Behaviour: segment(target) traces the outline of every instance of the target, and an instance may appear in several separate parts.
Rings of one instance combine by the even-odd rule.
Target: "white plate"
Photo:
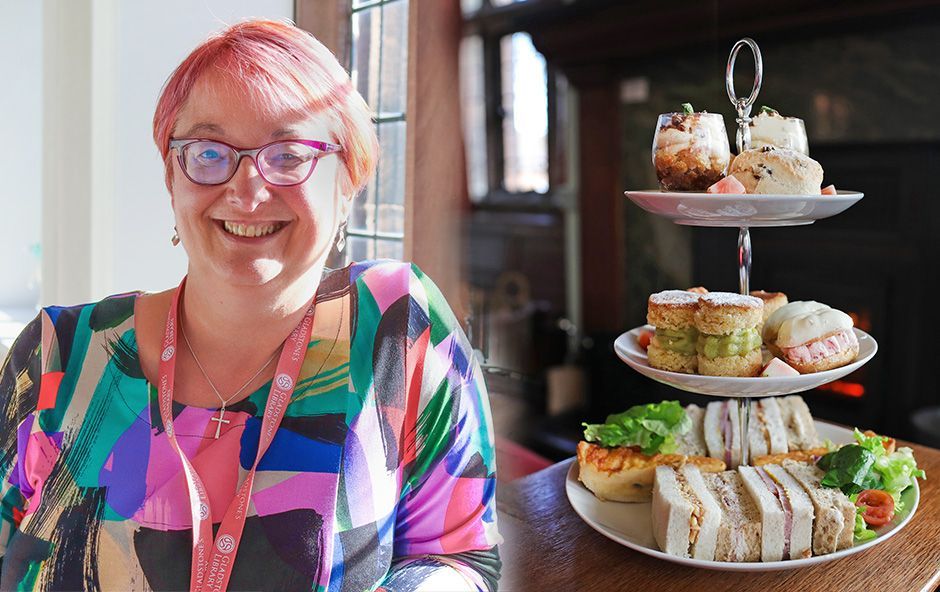
[[[802,559],[771,562],[720,562],[678,557],[659,551],[652,532],[650,503],[629,503],[601,501],[578,481],[579,466],[576,460],[568,472],[566,479],[566,494],[573,509],[587,524],[604,536],[637,551],[658,558],[688,566],[727,571],[772,571],[801,568],[831,561],[859,552],[884,542],[905,526],[913,516],[919,502],[919,488],[916,482],[902,493],[901,498],[905,506],[904,511],[897,514],[892,522],[876,530],[877,538],[834,553]],[[816,420],[816,427],[821,438],[828,438],[835,443],[854,443],[851,430]]]
[[[800,195],[716,194],[685,192],[664,192],[656,190],[624,192],[629,199],[646,211],[669,219],[678,224],[697,226],[722,227],[758,227],[803,225],[841,213],[863,197],[863,193],[852,191],[838,191],[836,195]]]
[[[720,377],[685,374],[657,369],[649,365],[646,351],[637,342],[638,335],[644,330],[655,330],[651,325],[644,325],[619,336],[614,343],[614,349],[618,356],[631,367],[642,374],[659,382],[685,391],[720,397],[759,397],[788,395],[812,389],[845,376],[868,362],[877,353],[877,343],[870,335],[856,328],[854,330],[859,342],[859,353],[855,361],[843,367],[815,373],[783,377]]]

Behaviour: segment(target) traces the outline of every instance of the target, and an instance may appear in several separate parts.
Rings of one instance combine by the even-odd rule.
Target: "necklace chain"
[[[237,396],[255,380],[271,363],[277,355],[278,351],[276,350],[262,367],[240,388],[228,398],[223,398],[219,391],[212,381],[209,377],[205,369],[199,360],[183,328],[183,323],[180,321],[179,328],[183,337],[191,354],[202,374],[221,402],[222,406],[223,412],[228,402]]]

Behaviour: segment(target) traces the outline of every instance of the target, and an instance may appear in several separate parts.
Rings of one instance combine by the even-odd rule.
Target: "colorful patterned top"
[[[313,331],[298,382],[280,428],[258,468],[247,519],[229,588],[263,590],[410,590],[427,581],[474,590],[495,590],[498,573],[494,451],[491,419],[483,379],[465,337],[436,286],[413,264],[371,261],[326,272],[318,290]],[[0,588],[35,590],[184,590],[189,588],[193,523],[183,469],[163,430],[156,394],[141,371],[134,322],[135,293],[110,297],[92,305],[45,308],[17,339],[0,373],[0,551],[3,555]],[[221,437],[215,440],[217,411],[173,403],[174,423],[180,444],[207,486],[216,527],[254,459],[269,384],[228,409]]]

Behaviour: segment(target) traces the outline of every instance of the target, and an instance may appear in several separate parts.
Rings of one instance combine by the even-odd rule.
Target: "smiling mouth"
[[[288,224],[287,222],[277,222],[257,224],[244,224],[227,221],[221,221],[221,226],[225,232],[234,236],[251,238],[255,238],[267,236],[276,233]]]

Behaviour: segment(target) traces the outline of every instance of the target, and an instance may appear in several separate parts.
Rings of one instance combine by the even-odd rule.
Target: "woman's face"
[[[309,178],[300,185],[285,187],[267,184],[249,157],[243,157],[234,176],[224,184],[212,186],[199,185],[189,180],[180,168],[176,151],[170,153],[172,164],[171,194],[178,234],[189,256],[189,272],[233,285],[255,286],[274,281],[283,284],[296,280],[318,263],[322,263],[331,248],[338,225],[345,217],[345,201],[338,191],[338,169],[342,166],[336,154],[320,158]],[[179,114],[173,134],[174,139],[196,138],[218,140],[240,148],[257,148],[275,140],[300,139],[332,142],[324,115],[269,117],[253,107],[249,96],[241,91],[229,92],[230,87],[216,74],[208,74],[197,83]],[[267,230],[273,225],[277,230],[263,236],[240,236],[232,231],[235,225],[245,225],[242,234],[249,234],[248,227]]]

